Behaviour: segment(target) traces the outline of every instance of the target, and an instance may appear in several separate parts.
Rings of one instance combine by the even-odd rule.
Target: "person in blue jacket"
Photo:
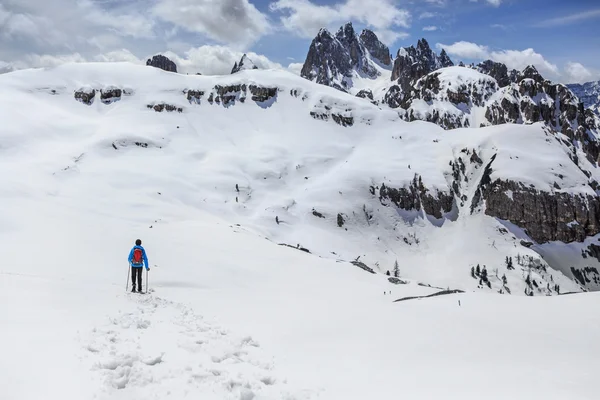
[[[128,261],[131,267],[132,277],[132,292],[136,292],[136,280],[137,282],[138,292],[142,293],[142,275],[143,265],[149,271],[148,261],[145,249],[141,245],[142,243],[140,239],[137,239],[134,246],[131,250],[129,254]]]

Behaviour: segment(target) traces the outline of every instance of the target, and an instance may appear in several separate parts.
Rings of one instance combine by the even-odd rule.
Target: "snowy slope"
[[[582,290],[556,269],[505,268],[505,257],[529,257],[546,266],[534,249],[519,246],[518,230],[479,211],[468,211],[485,165],[494,157],[493,179],[518,179],[541,190],[551,188],[557,167],[563,177],[562,192],[582,193],[586,175],[572,164],[563,144],[538,124],[445,131],[429,122],[404,123],[396,112],[281,71],[243,71],[227,77],[183,76],[124,63],[66,65],[55,69],[21,71],[0,76],[0,154],[0,193],[0,304],[0,352],[0,386],[10,399],[62,398],[67,399],[168,399],[197,398],[234,399],[338,399],[395,398],[399,389],[410,398],[529,398],[533,397],[592,399],[596,386],[590,371],[598,368],[598,320],[592,311],[596,294],[533,299],[493,295],[507,287],[517,296],[525,292],[527,273],[540,284],[536,295],[555,294],[545,283],[559,283],[563,292]],[[467,150],[480,156],[483,164],[467,163],[460,192],[467,197],[437,219],[416,209],[404,210],[373,194],[371,187],[409,188],[418,175],[433,199],[449,195],[453,166]],[[151,261],[150,286],[157,291],[145,299],[124,293],[127,252],[136,237],[143,239]],[[467,290],[467,294],[393,303],[398,298],[433,294],[443,288]],[[470,269],[477,264],[487,265],[491,289],[470,277]],[[404,285],[392,285],[384,274],[398,260]],[[79,89],[96,95],[90,105],[73,98]],[[370,274],[348,262],[357,258],[378,273]],[[175,112],[154,111],[161,104],[174,106]],[[313,255],[278,244],[307,248]],[[504,383],[496,392],[488,390],[499,381]]]

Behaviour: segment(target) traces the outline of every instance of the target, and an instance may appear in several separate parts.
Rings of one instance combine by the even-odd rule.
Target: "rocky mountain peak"
[[[524,79],[532,79],[536,82],[542,82],[545,80],[544,79],[538,71],[533,65],[529,65],[521,72],[519,81],[523,80]]]
[[[258,69],[258,68],[247,55],[248,54],[243,54],[242,58],[240,59],[239,63],[236,62],[233,67],[231,73],[232,74],[236,73],[243,70],[254,69]]]
[[[408,92],[416,81],[422,77],[440,68],[452,66],[454,65],[445,51],[439,56],[431,49],[427,40],[423,38],[418,41],[416,48],[412,46],[399,49],[394,63],[391,80],[397,80],[399,86],[403,92]]]
[[[146,65],[161,69],[170,72],[177,72],[177,68],[175,63],[165,56],[163,55],[156,55],[147,60]]]
[[[389,59],[389,49],[379,41],[373,32],[361,34],[361,39],[357,35],[351,22],[347,23],[336,32],[335,36],[325,29],[321,29],[311,43],[305,62],[301,71],[301,76],[312,81],[346,91],[351,87],[353,77],[358,76],[373,79],[380,75],[376,66],[368,54],[385,65],[392,62],[386,60],[386,54]]]
[[[374,58],[382,64],[386,66],[390,66],[392,62],[389,49],[386,45],[381,42],[373,31],[366,29],[364,29],[361,33],[359,38],[360,42],[364,45],[371,55]]]

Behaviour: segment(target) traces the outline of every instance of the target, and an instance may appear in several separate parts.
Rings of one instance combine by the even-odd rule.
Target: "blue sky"
[[[445,47],[452,59],[470,62],[488,58],[503,62],[516,69],[532,63],[548,78],[565,82],[600,79],[600,1],[596,0],[331,0],[52,0],[0,0],[0,69],[50,66],[69,61],[126,61],[140,62],[153,53],[168,53],[184,70],[211,73],[224,73],[242,52],[250,52],[260,66],[287,67],[290,63],[303,63],[311,40],[322,26],[334,30],[347,21],[352,21],[357,30],[367,27],[375,31],[394,54],[400,46],[414,45],[419,38],[425,37],[436,51]]]

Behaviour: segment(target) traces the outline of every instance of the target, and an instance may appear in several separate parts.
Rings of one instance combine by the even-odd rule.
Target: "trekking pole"
[[[146,295],[148,292],[148,269],[146,269]]]
[[[126,291],[128,290],[129,278],[131,268],[128,266],[127,282],[126,285]]]

